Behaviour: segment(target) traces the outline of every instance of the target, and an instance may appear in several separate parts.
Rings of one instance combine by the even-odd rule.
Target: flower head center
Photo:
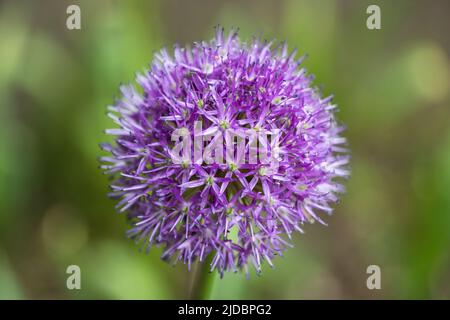
[[[205,181],[207,183],[205,184],[212,185],[214,181],[214,177],[212,176],[208,176]]]
[[[230,162],[229,166],[229,170],[232,171],[238,170],[236,169],[238,168],[237,164],[233,163],[235,162]]]
[[[260,169],[259,167],[258,174],[261,176],[265,176],[267,173],[267,168],[263,167],[261,167]]]
[[[225,120],[221,120],[223,121],[220,121],[219,126],[223,129],[225,130],[229,128],[229,122]]]
[[[184,127],[182,128],[180,128],[179,131],[178,130],[180,136],[184,137],[189,136],[190,132],[188,128]]]

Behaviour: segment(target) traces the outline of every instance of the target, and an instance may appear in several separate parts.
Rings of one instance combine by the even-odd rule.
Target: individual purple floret
[[[105,172],[114,176],[111,196],[120,199],[116,207],[122,212],[126,212],[132,225],[129,235],[148,249],[154,244],[163,244],[165,248],[162,257],[173,262],[181,261],[189,266],[196,260],[204,261],[209,256],[211,272],[215,269],[220,273],[242,269],[248,274],[250,265],[260,274],[264,260],[273,267],[273,258],[291,245],[289,241],[294,230],[302,232],[301,224],[317,221],[324,224],[317,212],[332,213],[330,204],[338,201],[338,194],[345,190],[334,178],[349,176],[346,139],[340,136],[343,128],[336,123],[331,97],[321,98],[320,93],[312,84],[312,76],[306,74],[294,52],[289,55],[285,44],[274,47],[272,43],[254,40],[249,43],[240,42],[236,32],[225,35],[222,28],[217,28],[216,37],[209,42],[194,43],[192,48],[175,46],[173,56],[164,49],[157,53],[149,71],[137,76],[138,90],[131,86],[121,86],[122,98],[109,108],[110,116],[119,127],[105,131],[115,137],[115,145],[102,144],[102,148],[111,154],[101,158]],[[182,154],[175,146],[181,146],[180,139],[193,142],[182,145],[190,152]],[[215,149],[206,157],[208,143]],[[243,147],[230,152],[228,147]],[[204,151],[199,159],[198,146]],[[261,133],[269,133],[266,140]],[[251,155],[252,151],[257,157],[256,161]]]

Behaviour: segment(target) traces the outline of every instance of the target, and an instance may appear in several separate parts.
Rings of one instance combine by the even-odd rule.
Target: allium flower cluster
[[[343,187],[335,178],[349,176],[346,140],[340,134],[344,129],[336,123],[334,114],[336,107],[331,101],[331,97],[322,98],[293,52],[289,55],[286,44],[277,45],[256,39],[247,44],[240,41],[235,31],[225,35],[221,28],[217,28],[215,38],[208,42],[195,43],[192,47],[175,47],[172,56],[164,49],[157,53],[149,71],[137,76],[138,90],[131,86],[121,86],[122,98],[109,108],[109,115],[119,127],[105,131],[115,136],[115,143],[101,145],[110,155],[101,158],[103,170],[114,177],[111,195],[120,199],[117,206],[120,211],[126,212],[132,225],[128,234],[147,249],[154,244],[161,244],[165,247],[162,257],[173,262],[182,261],[190,266],[195,260],[204,261],[209,257],[211,271],[217,270],[221,273],[242,269],[248,274],[250,265],[259,273],[264,261],[273,267],[273,258],[291,245],[289,241],[294,230],[301,232],[304,223],[317,221],[323,224],[318,212],[332,213],[331,204],[338,201],[338,194],[344,191]],[[172,133],[181,131],[185,137],[209,137],[212,142],[219,136],[229,137],[230,132],[240,136],[243,148],[220,161],[202,161],[185,158],[180,162],[173,161],[174,148],[178,143]],[[258,147],[271,161],[250,161],[249,153]],[[276,145],[268,139],[260,139],[260,132],[274,132],[279,132]],[[244,138],[238,132],[255,132]],[[226,148],[221,146],[212,153],[216,155]],[[232,146],[240,142],[225,139]],[[194,129],[199,122],[202,128],[200,132]]]

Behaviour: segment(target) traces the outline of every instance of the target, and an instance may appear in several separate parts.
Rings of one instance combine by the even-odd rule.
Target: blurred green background
[[[304,64],[326,96],[333,93],[340,108],[339,120],[348,126],[347,134],[352,151],[352,176],[346,185],[348,190],[326,227],[315,224],[306,227],[306,234],[294,237],[295,247],[276,260],[274,271],[266,266],[261,277],[230,274],[215,282],[212,298],[257,299],[363,298],[450,298],[450,36],[450,2],[446,1],[319,1],[209,1],[205,0],[177,1],[0,1],[0,298],[45,298],[68,299],[92,298],[182,299],[187,297],[192,276],[181,263],[173,268],[160,260],[161,248],[155,248],[146,256],[127,238],[125,216],[114,213],[114,201],[107,199],[108,181],[98,168],[99,142],[110,139],[101,131],[113,125],[105,115],[105,109],[118,94],[118,84],[133,82],[135,72],[144,70],[159,47],[211,38],[214,26],[239,27],[243,40],[255,35],[284,40],[308,56]],[[381,7],[382,30],[369,31],[366,27],[366,8],[374,2]],[[66,267],[72,264],[81,266],[82,290],[66,289]],[[66,30],[66,7],[77,3],[81,8],[81,30]],[[373,264],[380,265],[382,274],[382,290],[368,290],[366,268]]]

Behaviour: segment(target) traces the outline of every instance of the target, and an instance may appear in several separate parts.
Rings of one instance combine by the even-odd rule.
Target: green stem
[[[190,295],[190,299],[197,300],[205,300],[210,299],[211,294],[214,280],[217,274],[210,272],[210,265],[214,256],[211,252],[206,258],[203,262],[198,262],[196,267],[194,279],[194,283],[193,283]]]

